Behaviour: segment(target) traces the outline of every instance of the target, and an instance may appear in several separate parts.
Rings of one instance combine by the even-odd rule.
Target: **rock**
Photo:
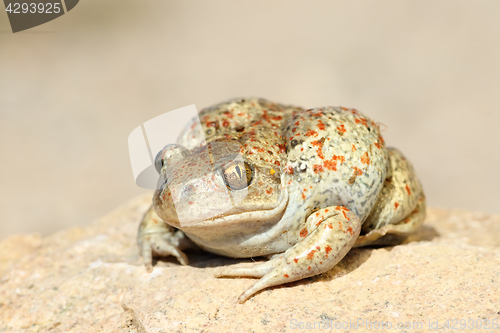
[[[377,331],[406,324],[406,331],[417,332],[448,325],[447,331],[462,328],[460,320],[464,319],[466,325],[489,325],[490,331],[500,324],[500,217],[455,210],[429,209],[427,221],[423,228],[400,245],[390,247],[353,249],[334,269],[322,275],[260,292],[242,305],[236,302],[237,296],[256,281],[252,279],[217,279],[213,277],[214,267],[247,261],[220,257],[205,253],[188,253],[192,264],[183,267],[171,258],[158,261],[152,274],[146,272],[139,257],[136,242],[136,232],[139,221],[150,203],[149,195],[137,199],[86,227],[62,231],[45,238],[35,235],[13,236],[0,242],[0,332],[226,332],[295,331],[300,328],[322,328],[327,331],[342,330]]]

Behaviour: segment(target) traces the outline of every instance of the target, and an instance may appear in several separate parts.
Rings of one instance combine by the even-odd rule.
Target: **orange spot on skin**
[[[318,147],[317,152],[318,156],[320,159],[324,159],[324,154],[323,156],[322,150],[323,144],[325,140],[323,137],[322,139],[313,141],[310,143],[314,146],[316,146]]]
[[[325,248],[326,254],[329,254],[332,250],[332,248],[328,245],[326,245]]]
[[[279,144],[277,145],[280,153],[285,153],[286,151],[286,145],[284,144]]]
[[[322,223],[324,219],[322,218],[320,218],[316,224],[316,226],[318,226]]]
[[[321,120],[318,120],[318,126],[317,124],[318,129],[323,130],[325,129],[325,125],[323,124]]]
[[[380,143],[376,142],[374,144],[379,150],[381,147]]]
[[[294,173],[294,169],[290,166],[289,166],[285,168],[285,172],[288,174],[293,175]]]
[[[323,164],[328,170],[337,171],[337,161],[327,160],[329,161],[325,161]]]
[[[188,201],[189,206],[190,205],[194,204],[194,202],[192,201]]]
[[[355,152],[357,150],[354,144],[352,146],[352,152]]]
[[[365,118],[357,118],[356,117],[355,122],[359,124],[360,123],[362,124],[368,128],[367,121]]]
[[[311,137],[312,136],[316,136],[318,135],[316,131],[309,129],[305,134],[305,136]]]
[[[307,259],[312,260],[316,251],[314,250],[310,250],[312,251],[308,252],[307,257]]]
[[[365,152],[361,157],[361,162],[364,164],[368,165],[370,162],[370,158],[368,156],[368,152]]]
[[[317,153],[319,158],[322,159],[324,159],[324,156],[322,152],[322,148],[321,147],[317,149]]]
[[[346,131],[346,130],[343,124],[339,126],[338,125],[337,130],[338,130],[340,135],[343,135]]]
[[[309,266],[307,270],[311,270],[311,266]]]
[[[325,209],[325,213],[328,213],[329,209]]]
[[[313,171],[316,173],[322,172],[323,170],[323,166],[321,165],[313,165]]]
[[[343,231],[343,228],[341,223],[339,220],[338,225],[339,223],[339,229]]]
[[[333,229],[333,227],[332,223],[327,224],[329,225],[325,225],[325,230],[328,226],[329,229]]]
[[[396,201],[394,205],[395,207],[395,209],[397,209],[399,205],[398,201],[397,203]]]
[[[306,198],[305,194],[303,192],[302,195],[303,200],[307,199]]]
[[[306,237],[308,233],[308,232],[307,228],[305,228],[301,230],[299,235],[301,236],[299,237]]]
[[[408,194],[409,195],[411,195],[411,191],[408,185],[405,186],[405,187]]]
[[[294,258],[293,261],[296,263],[298,263],[298,258]]]
[[[351,237],[354,233],[354,232],[352,228],[353,227],[348,227],[347,232],[350,233]]]
[[[350,210],[345,207],[341,206],[337,206],[334,210],[341,211],[347,221],[351,220],[347,217],[346,212],[350,212],[348,211]],[[339,223],[340,225],[340,222]]]
[[[284,277],[287,278],[290,276],[288,274],[284,274]]]
[[[225,127],[229,126],[229,122],[227,121],[223,121],[222,125]]]
[[[318,211],[316,214],[317,218],[320,214]]]
[[[342,164],[345,160],[345,156],[335,155],[329,160],[323,162],[325,163],[323,163],[326,168],[330,170],[337,171],[337,160],[341,161]]]
[[[356,167],[354,167],[355,173],[357,176],[361,176],[363,173],[364,172],[360,169]]]
[[[270,188],[266,190],[267,195],[268,194],[272,194],[273,192],[273,188]]]

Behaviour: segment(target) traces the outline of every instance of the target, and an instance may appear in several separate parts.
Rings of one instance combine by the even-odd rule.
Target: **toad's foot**
[[[401,241],[401,239],[413,233],[420,228],[425,219],[426,206],[425,199],[421,185],[410,162],[405,158],[401,152],[394,148],[388,148],[389,158],[388,173],[381,193],[374,207],[364,223],[362,227],[362,234],[357,240],[354,247],[373,245],[385,245],[394,244]]]
[[[388,245],[395,244],[401,241],[401,238],[404,238],[413,233],[421,227],[425,219],[426,209],[426,205],[425,198],[422,196],[418,201],[417,206],[406,218],[397,224],[388,224],[378,229],[373,230],[366,234],[359,237],[353,247],[358,247],[370,245]]]
[[[143,257],[145,266],[148,272],[152,272],[153,270],[152,260],[154,255],[162,256],[166,256],[170,255],[175,256],[182,265],[187,265],[188,261],[187,256],[180,250],[191,248],[196,248],[196,245],[179,230],[177,230],[166,223],[157,215],[153,207],[151,207],[145,215],[139,227],[138,236],[137,238],[141,253]]]
[[[243,303],[257,292],[265,288],[299,280],[326,272],[336,265],[349,251],[360,233],[361,225],[359,218],[345,207],[337,206],[318,210],[307,219],[306,226],[300,233],[303,239],[281,255],[266,262],[257,264],[251,267],[224,267],[215,272],[215,277],[234,277],[247,276],[261,278],[255,284],[238,297],[238,302]]]

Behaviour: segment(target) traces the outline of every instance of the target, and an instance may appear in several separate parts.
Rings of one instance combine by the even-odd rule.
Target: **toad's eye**
[[[244,162],[238,161],[234,161],[222,167],[222,175],[225,183],[228,188],[232,190],[240,190],[245,188],[249,186],[253,178],[253,170],[250,165]]]

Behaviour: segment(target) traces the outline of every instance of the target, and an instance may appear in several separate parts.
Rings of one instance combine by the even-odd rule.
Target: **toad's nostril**
[[[159,174],[164,165],[167,164],[167,167],[172,165],[176,163],[184,158],[189,155],[189,151],[181,145],[175,144],[169,144],[164,147],[161,151],[159,151],[155,158],[155,168]]]

